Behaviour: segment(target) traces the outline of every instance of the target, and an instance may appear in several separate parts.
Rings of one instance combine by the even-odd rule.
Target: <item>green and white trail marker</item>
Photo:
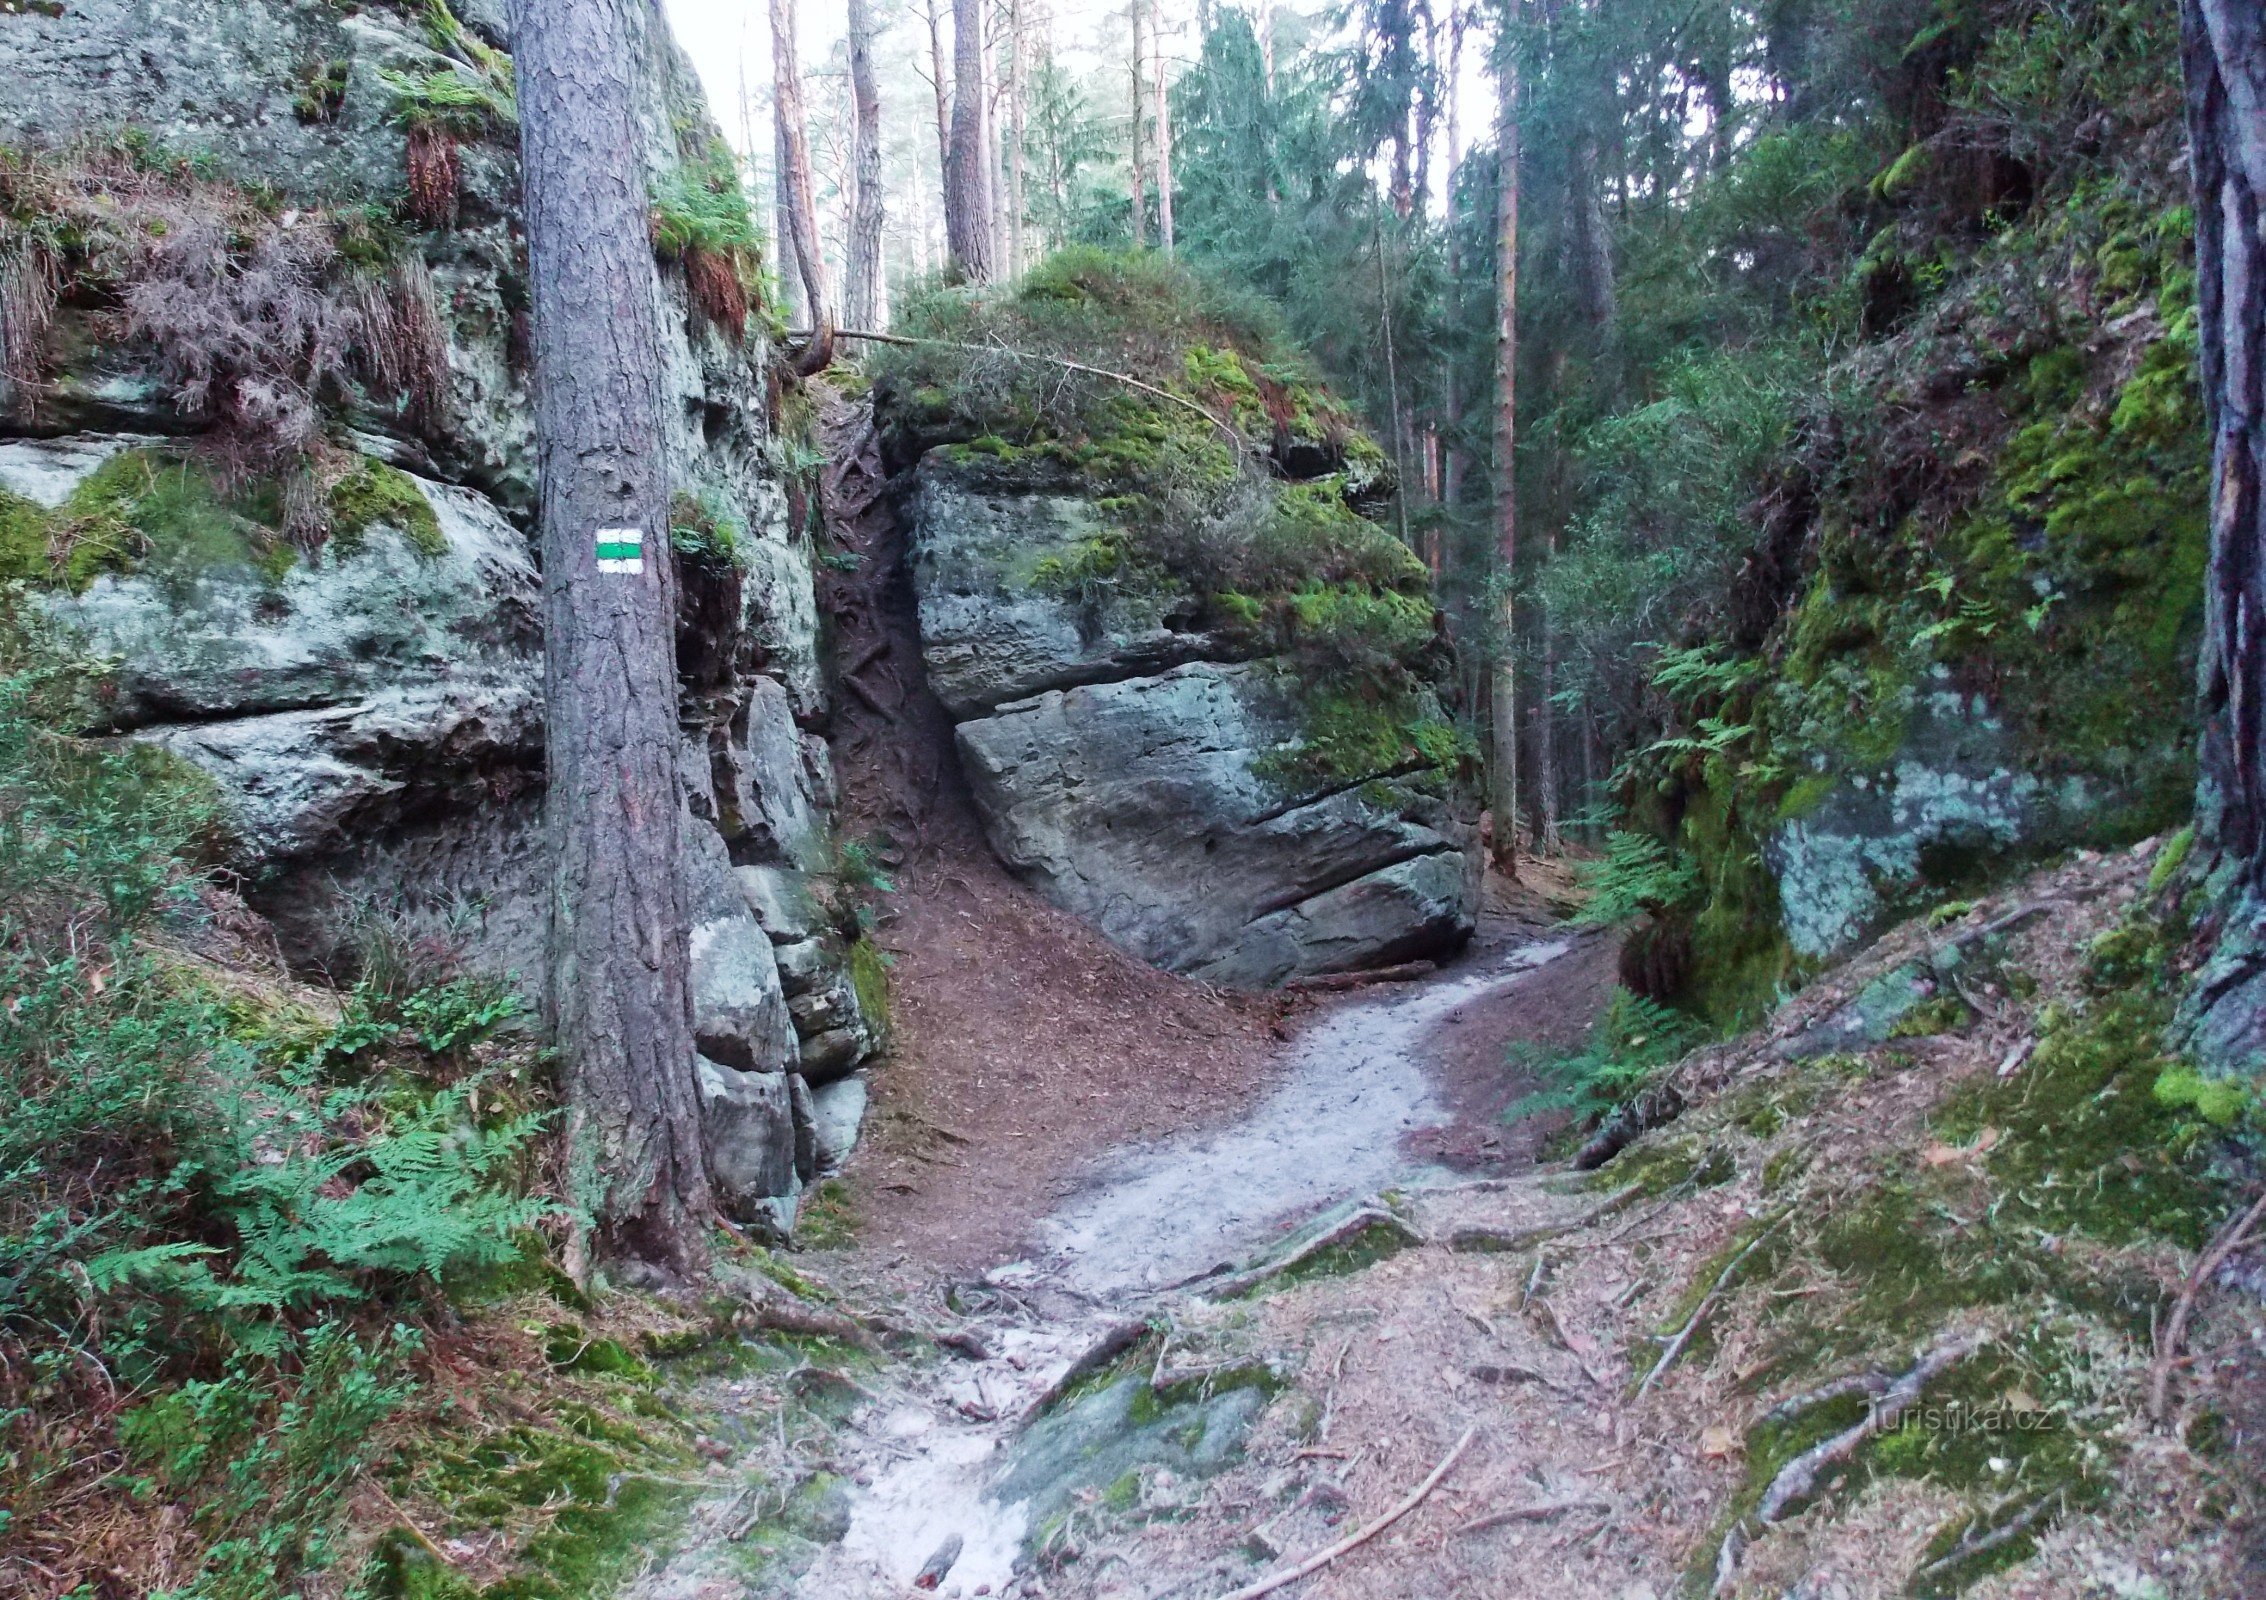
[[[642,530],[633,527],[598,529],[595,536],[595,549],[598,571],[603,574],[639,575],[643,570]]]

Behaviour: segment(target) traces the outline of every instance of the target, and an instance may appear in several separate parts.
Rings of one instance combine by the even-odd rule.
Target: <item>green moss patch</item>
[[[332,545],[341,557],[350,558],[364,547],[370,528],[382,525],[396,529],[417,553],[429,559],[446,554],[447,542],[436,513],[412,477],[381,462],[366,459],[331,488],[328,498]]]
[[[281,535],[282,507],[280,489],[267,481],[232,489],[199,460],[149,448],[118,452],[80,483],[64,504],[49,511],[19,497],[0,494],[0,575],[77,594],[103,574],[145,572],[164,580],[186,581],[211,571],[250,569],[274,580],[297,560],[296,551]]]

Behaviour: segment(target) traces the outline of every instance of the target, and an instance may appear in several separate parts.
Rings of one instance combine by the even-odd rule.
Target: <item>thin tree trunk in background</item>
[[[1515,877],[1519,781],[1515,582],[1517,557],[1516,452],[1517,267],[1521,144],[1519,114],[1519,78],[1511,41],[1505,40],[1499,74],[1497,229],[1497,332],[1494,445],[1495,554],[1502,590],[1499,619],[1502,639],[1491,692],[1493,848],[1504,875]]]
[[[1259,0],[1261,13],[1257,23],[1261,61],[1261,77],[1264,108],[1271,127],[1275,97],[1275,6],[1272,0]],[[1280,205],[1275,165],[1270,151],[1267,160],[1265,182],[1266,198],[1270,211]]]
[[[1450,14],[1450,46],[1445,108],[1447,145],[1447,202],[1443,209],[1448,228],[1449,266],[1447,292],[1452,307],[1461,305],[1463,271],[1460,228],[1455,226],[1455,191],[1462,160],[1460,117],[1460,69],[1464,32],[1464,14],[1459,0],[1452,0]],[[1459,504],[1465,471],[1461,374],[1455,358],[1456,341],[1450,340],[1444,357],[1442,386],[1447,415],[1445,420],[1446,452],[1442,475],[1442,502],[1452,510]]]
[[[1143,161],[1144,86],[1145,82],[1142,28],[1144,11],[1149,0],[1129,0],[1128,15],[1131,32],[1129,157],[1131,202],[1131,243],[1136,250],[1146,244],[1146,177]]]
[[[2183,0],[2181,9],[2191,158],[2196,194],[2198,299],[2202,381],[2214,447],[2213,502],[2200,680],[2202,729],[2196,826],[2217,894],[2217,948],[2199,975],[2189,1006],[2195,1045],[2210,1065],[2253,1073],[2266,1063],[2266,232],[2266,19],[2255,0]]]
[[[948,255],[954,267],[967,282],[985,284],[994,276],[986,164],[984,61],[981,0],[954,0],[954,77],[949,146],[945,164],[944,203]]]
[[[1008,94],[1011,139],[1008,175],[1008,205],[1009,259],[1011,271],[1019,275],[1027,265],[1024,226],[1025,212],[1026,72],[1022,0],[1009,0],[1009,83]]]
[[[885,221],[881,160],[880,100],[873,67],[873,24],[870,0],[848,0],[847,25],[853,116],[853,162],[855,203],[850,226],[845,277],[844,316],[849,325],[868,330],[880,327],[881,252]]]
[[[806,295],[793,242],[792,209],[789,181],[784,153],[787,137],[783,116],[775,102],[773,109],[773,230],[775,254],[774,269],[778,278],[789,325],[811,327],[810,307]]]
[[[1540,606],[1539,625],[1541,653],[1534,736],[1536,744],[1540,826],[1538,846],[1541,853],[1555,855],[1562,849],[1557,709],[1553,700],[1556,673],[1555,638],[1547,602]],[[1557,527],[1553,518],[1547,540],[1547,555],[1554,561],[1558,545]]]
[[[1167,258],[1173,254],[1175,243],[1173,192],[1171,124],[1169,110],[1166,64],[1162,40],[1161,10],[1151,9],[1151,45],[1153,57],[1153,93],[1156,136],[1156,180],[1158,199],[1160,245]]]
[[[770,0],[774,63],[774,97],[778,115],[783,184],[790,231],[813,336],[804,358],[805,370],[821,369],[830,357],[834,322],[826,285],[814,197],[806,118],[796,51],[794,0]]]
[[[551,858],[548,1014],[567,1096],[572,1201],[592,1218],[595,1237],[578,1240],[571,1265],[585,1268],[591,1256],[645,1262],[682,1276],[704,1268],[712,1209],[692,1033],[687,892],[682,869],[675,585],[666,531],[668,494],[658,279],[649,237],[639,100],[657,13],[641,0],[517,0],[513,13],[531,299],[544,591],[547,834]]]
[[[940,188],[948,179],[950,160],[950,125],[951,105],[945,54],[942,43],[938,0],[923,0],[923,11],[928,33],[935,112],[935,128],[939,161]]]
[[[1619,393],[1619,365],[1617,353],[1617,297],[1611,235],[1606,215],[1604,188],[1599,172],[1600,142],[1593,132],[1584,131],[1576,140],[1569,175],[1572,245],[1581,310],[1594,339],[1594,358],[1606,372],[1608,395]]]
[[[991,244],[995,274],[1005,270],[1009,258],[1005,212],[1002,197],[1006,186],[1003,171],[1003,153],[999,132],[998,97],[1003,91],[1003,75],[996,67],[998,41],[987,34],[983,59],[984,81],[986,85],[983,126],[984,174],[984,218]]]

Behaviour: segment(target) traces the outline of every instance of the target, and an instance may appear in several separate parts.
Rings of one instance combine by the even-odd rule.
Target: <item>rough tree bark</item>
[[[1505,40],[1499,70],[1497,232],[1497,344],[1495,370],[1494,493],[1497,573],[1503,586],[1500,613],[1501,645],[1491,687],[1493,853],[1505,876],[1515,876],[1519,782],[1516,607],[1512,588],[1517,558],[1517,516],[1515,474],[1517,332],[1516,328],[1521,142],[1518,72],[1511,41]]]
[[[2256,0],[2182,0],[2189,133],[2196,195],[2198,284],[2203,384],[2214,447],[2212,527],[2200,678],[2202,734],[2197,823],[2218,922],[2216,949],[2199,976],[2188,1010],[2189,1038],[2206,1061],[2219,1069],[2255,1072],[2266,1066],[2266,232],[2266,18]]]
[[[868,330],[880,327],[881,250],[885,219],[881,163],[880,100],[874,72],[872,0],[848,0],[847,27],[853,113],[853,162],[855,201],[849,236],[843,313],[849,326]]]
[[[954,0],[954,87],[943,193],[948,254],[954,267],[967,282],[989,283],[994,274],[986,161],[983,23],[981,0]]]
[[[644,0],[517,0],[513,6],[531,295],[545,612],[547,823],[552,865],[548,1015],[563,1066],[574,1195],[594,1222],[594,1236],[576,1239],[575,1267],[597,1255],[686,1274],[704,1266],[712,1203],[701,1125],[690,1005],[687,894],[681,866],[674,582],[668,550],[659,281],[650,247],[638,101],[656,14]]]
[[[774,92],[782,186],[789,228],[813,337],[797,363],[805,374],[823,369],[831,360],[835,325],[825,283],[824,264],[817,222],[805,110],[796,47],[794,0],[769,0],[774,62]]]

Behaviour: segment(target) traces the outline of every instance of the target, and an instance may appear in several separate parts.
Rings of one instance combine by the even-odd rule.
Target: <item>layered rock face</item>
[[[396,488],[358,535],[308,552],[153,551],[41,592],[47,615],[85,650],[115,663],[107,731],[161,746],[210,774],[248,891],[296,960],[349,971],[357,932],[371,922],[444,939],[538,995],[544,983],[540,585],[531,539],[534,487],[531,414],[513,324],[525,297],[513,133],[456,139],[453,222],[408,236],[409,269],[425,274],[445,345],[445,394],[425,417],[361,392],[322,395],[330,440]],[[672,482],[733,527],[726,551],[683,555],[680,642],[696,1022],[718,1171],[740,1216],[785,1221],[822,1144],[812,1087],[855,1070],[878,1046],[845,964],[855,923],[826,911],[832,797],[809,541],[789,527],[770,454],[765,344],[729,337],[691,307],[680,271],[664,266]],[[130,127],[224,175],[309,207],[366,202],[404,210],[403,82],[472,72],[421,8],[340,10],[276,0],[189,0],[157,10],[128,0],[75,0],[63,17],[9,16],[0,27],[0,142],[53,152]],[[65,294],[48,327],[39,381],[0,401],[1,493],[60,518],[129,460],[160,476],[193,460],[207,418],[178,409],[159,351],[115,340],[102,303]],[[658,27],[650,47],[649,163],[659,176],[714,135],[689,68]],[[501,7],[473,7],[465,23],[501,48]]]
[[[1479,861],[1469,808],[1424,771],[1374,771],[1318,782],[1281,758],[1301,741],[1301,690],[1291,663],[1190,625],[1200,608],[1167,577],[1087,594],[1057,576],[1107,522],[1093,498],[962,465],[938,449],[919,462],[908,501],[923,656],[931,685],[955,721],[958,750],[991,844],[1006,864],[1052,902],[1092,921],[1117,944],[1166,969],[1247,988],[1445,953],[1470,936],[1477,908]]]

